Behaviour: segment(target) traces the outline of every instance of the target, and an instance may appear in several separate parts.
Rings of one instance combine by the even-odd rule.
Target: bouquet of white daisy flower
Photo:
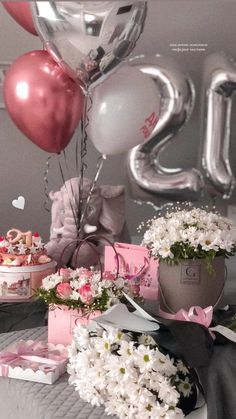
[[[150,255],[163,261],[172,264],[178,264],[180,259],[205,259],[207,264],[208,270],[211,271],[212,262],[216,256],[221,256],[228,257],[236,254],[236,226],[228,219],[214,212],[209,212],[204,209],[196,208],[189,208],[181,210],[173,211],[168,211],[166,215],[152,220],[148,222],[148,228],[145,233],[142,244],[150,249]]]
[[[189,397],[192,392],[193,388],[189,378],[189,371],[181,360],[175,360],[161,352],[152,337],[141,334],[127,333],[111,328],[107,331],[100,329],[92,332],[78,324],[74,330],[74,337],[69,348],[69,358],[68,371],[70,375],[69,383],[74,386],[82,399],[96,406],[104,405],[106,414],[111,415],[116,414],[119,418],[154,419],[179,419],[185,417],[179,405],[180,399]]]

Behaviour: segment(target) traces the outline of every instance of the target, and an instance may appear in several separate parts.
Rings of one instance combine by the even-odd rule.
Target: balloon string
[[[83,210],[81,214],[79,230],[78,229],[78,233],[80,233],[84,218],[86,214],[89,203],[93,192],[96,186],[99,176],[104,164],[104,162],[106,159],[107,158],[105,154],[101,156],[100,156],[97,161],[97,170],[94,177],[85,205]]]
[[[87,128],[89,124],[89,117],[88,115],[90,110],[92,106],[92,99],[89,90],[87,89],[85,96],[83,111],[83,116],[81,124],[81,138],[80,161],[80,166],[79,189],[79,196],[78,215],[78,219],[80,223],[80,225],[77,232],[81,231],[81,220],[83,209],[83,189],[84,177],[84,173],[87,168],[87,165],[85,161],[85,157],[87,156],[87,141],[88,137],[87,132]]]
[[[73,201],[71,201],[71,205],[73,213],[73,217],[74,217],[75,224],[78,230],[79,224],[79,220],[77,216],[76,217],[76,212],[75,208],[79,207],[78,206],[78,202],[75,196],[74,191],[72,184],[72,180],[71,178],[66,182],[69,183],[71,193],[71,197],[73,197]],[[63,149],[63,154],[65,165],[65,166],[67,170],[68,176],[69,174],[69,167],[67,159],[66,151],[64,150]],[[66,188],[66,183],[65,186]],[[69,195],[68,196],[69,198]]]
[[[78,126],[76,134],[76,141],[75,152],[76,172],[78,178],[79,180],[81,175],[80,171],[79,156],[80,132],[81,133],[82,131],[82,125],[79,126]],[[80,196],[78,193],[78,196],[76,200],[76,208],[78,208],[78,212],[77,221],[78,219],[77,226],[77,231],[79,228],[79,210],[80,200]],[[82,120],[81,123],[82,124]]]
[[[78,224],[78,220],[76,216],[75,210],[73,204],[73,203],[71,200],[70,195],[68,190],[66,180],[63,171],[60,159],[60,155],[59,154],[58,159],[59,168],[62,179],[64,185],[68,196],[69,202],[73,216],[76,227]],[[66,166],[68,169],[67,163],[65,151],[63,151],[63,154]],[[71,194],[72,197],[73,195],[73,190],[72,185],[70,180]]]
[[[45,210],[48,212],[50,212],[49,203],[49,183],[48,178],[50,167],[50,161],[52,157],[50,156],[49,156],[46,161],[46,165],[44,173],[44,178],[43,176],[44,182],[44,190],[45,200],[43,205]]]
[[[78,178],[80,174],[79,161],[79,148],[80,136],[80,132],[81,132],[79,128],[79,127],[77,128],[76,139],[75,155],[76,161],[76,171]],[[82,131],[82,126],[81,129]]]

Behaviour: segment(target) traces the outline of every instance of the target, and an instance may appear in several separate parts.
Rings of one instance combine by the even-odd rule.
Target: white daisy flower
[[[156,357],[155,350],[150,348],[143,345],[139,345],[134,354],[134,361],[136,365],[137,365],[141,372],[152,369],[155,364],[156,360]]]
[[[44,278],[43,277],[42,284],[42,288],[48,291],[56,287],[56,285],[62,282],[63,282],[63,277],[57,274],[53,274],[48,276]]]
[[[185,396],[183,397],[189,397],[189,395],[190,395],[192,391],[192,387],[189,381],[188,377],[184,377],[186,378],[184,380],[180,380],[180,381],[177,386],[178,390]]]

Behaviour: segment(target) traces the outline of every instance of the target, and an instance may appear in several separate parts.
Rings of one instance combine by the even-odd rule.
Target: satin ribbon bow
[[[201,324],[207,328],[209,328],[210,325],[212,321],[213,313],[213,308],[214,307],[210,306],[204,309],[198,306],[194,306],[190,308],[188,312],[183,309],[179,310],[174,316],[175,320],[189,321]]]
[[[173,314],[165,312],[159,308],[159,315],[164,318],[172,320],[187,321],[194,322],[205,326],[208,330],[213,339],[215,339],[215,332],[219,333],[232,342],[236,343],[236,333],[232,330],[226,327],[221,325],[217,325],[213,327],[209,327],[212,321],[213,312],[213,308],[214,307],[210,306],[204,309],[198,306],[192,306],[187,313],[187,311],[183,309],[179,310],[177,313]]]
[[[213,338],[215,336],[214,335],[209,328],[212,321],[213,313],[213,307],[211,306],[208,307],[203,309],[202,307],[197,306],[193,306],[187,311],[183,309],[181,309],[176,313],[174,314],[168,313],[160,309],[159,308],[159,313],[161,317],[172,320],[186,321],[193,322],[200,324],[206,327],[209,331],[209,332]]]

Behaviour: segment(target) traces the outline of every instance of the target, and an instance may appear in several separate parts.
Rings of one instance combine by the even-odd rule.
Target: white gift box
[[[10,378],[18,379],[47,384],[52,384],[62,375],[66,372],[67,364],[67,348],[62,345],[49,344],[41,341],[37,342],[33,341],[19,341],[9,347],[4,351],[0,352],[0,376]]]

